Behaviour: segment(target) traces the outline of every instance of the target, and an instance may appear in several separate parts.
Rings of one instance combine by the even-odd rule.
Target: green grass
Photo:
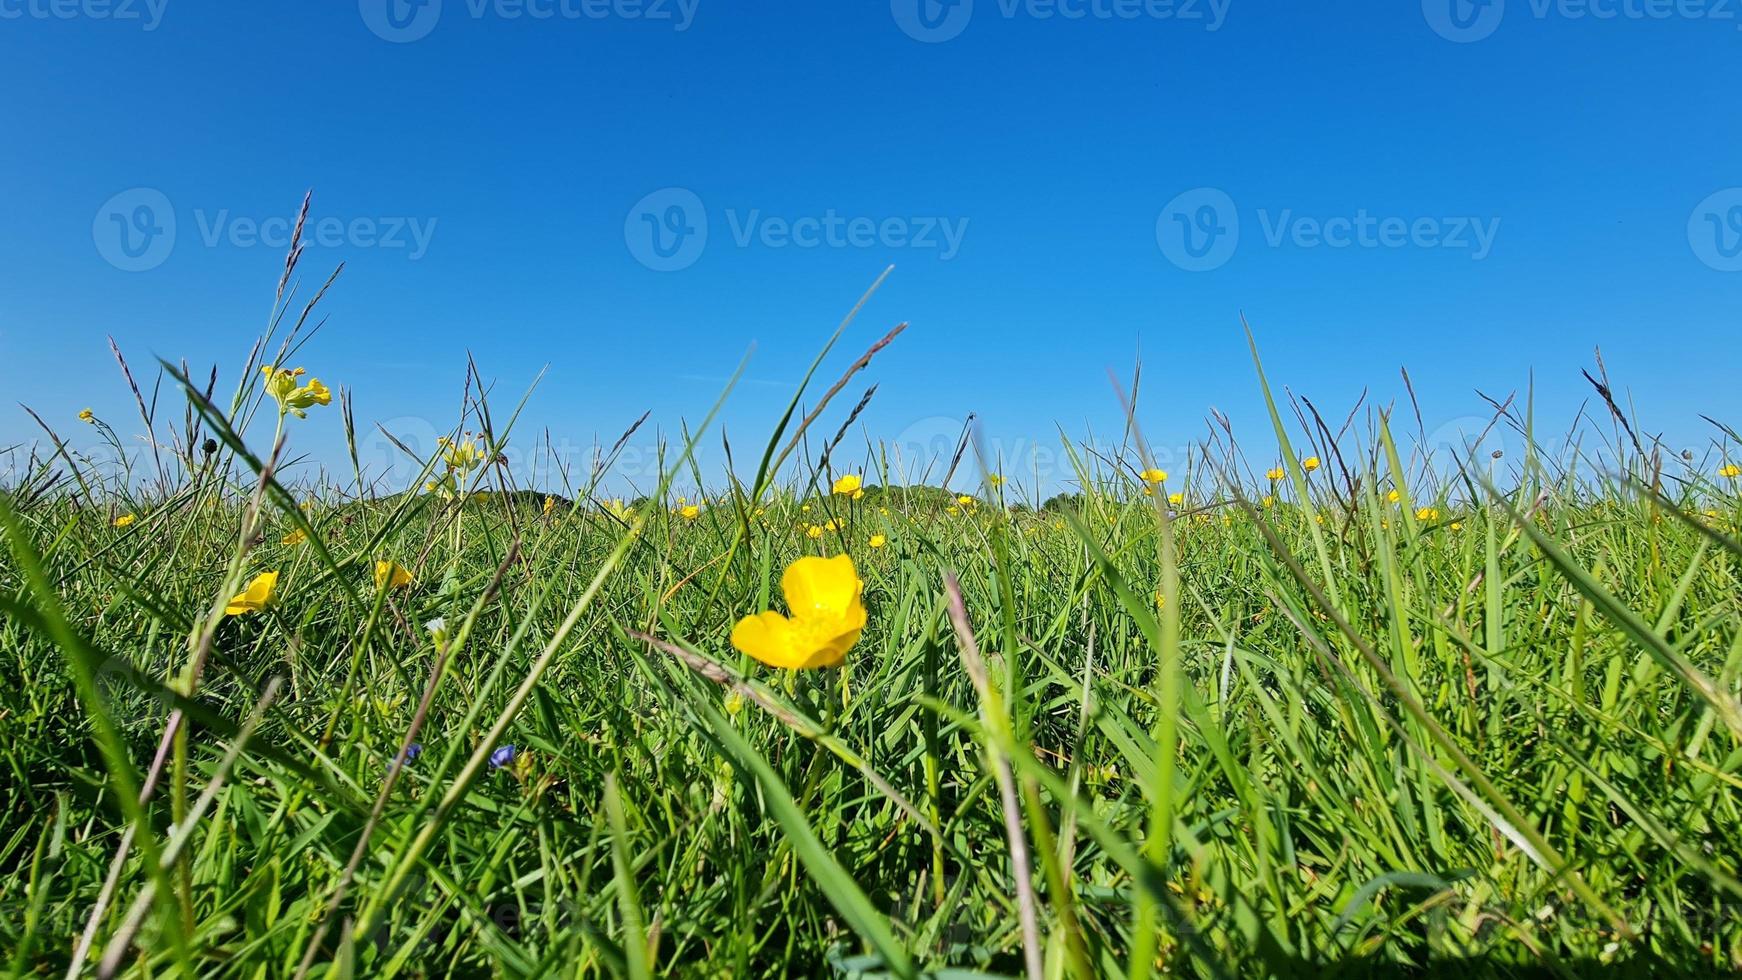
[[[12,974],[63,975],[73,961],[131,976],[544,975],[1242,975],[1408,971],[1580,976],[1602,971],[1729,972],[1742,965],[1739,679],[1742,675],[1737,486],[1706,460],[1660,459],[1625,427],[1586,420],[1564,454],[1537,450],[1528,413],[1510,409],[1496,423],[1526,449],[1503,461],[1430,459],[1383,415],[1331,447],[1316,425],[1262,433],[1291,459],[1282,480],[1250,476],[1222,433],[1166,484],[1186,496],[1171,518],[1135,476],[1148,465],[1135,431],[1117,457],[1065,444],[1077,496],[1041,511],[1005,505],[1026,493],[1019,474],[953,509],[940,492],[890,486],[884,449],[827,437],[853,413],[828,399],[774,421],[758,467],[703,475],[674,444],[651,499],[621,513],[573,478],[548,513],[490,462],[457,476],[458,501],[422,491],[355,501],[356,480],[269,466],[276,405],[261,399],[256,357],[227,406],[168,366],[138,425],[174,449],[131,475],[99,473],[71,451],[46,457],[0,500],[8,547],[0,567],[0,948]],[[727,641],[737,617],[782,604],[778,575],[797,556],[846,552],[858,562],[871,622],[842,669],[785,674],[741,657]],[[472,386],[457,425],[497,448],[529,441]],[[265,613],[225,618],[222,603],[263,570],[280,570],[278,601]],[[304,426],[353,423],[338,403],[285,423],[287,461]],[[676,514],[672,481],[713,488],[694,520]],[[278,322],[262,347],[289,364],[306,335]],[[412,570],[411,588],[382,592],[371,573],[382,558]],[[840,472],[863,472],[872,491],[858,501],[826,492]],[[957,473],[983,474],[969,448]]]

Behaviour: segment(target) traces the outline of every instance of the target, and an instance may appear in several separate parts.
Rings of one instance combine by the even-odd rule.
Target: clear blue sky
[[[1708,438],[1700,412],[1740,422],[1736,349],[1742,258],[1742,140],[1735,93],[1742,4],[1655,16],[1649,0],[1567,2],[1438,0],[1305,4],[1243,0],[981,0],[947,9],[930,0],[804,4],[655,0],[449,0],[415,9],[398,0],[273,4],[172,0],[0,0],[0,129],[8,148],[0,157],[0,448],[35,435],[19,401],[66,425],[87,404],[131,433],[133,413],[102,338],[111,333],[139,365],[155,354],[220,366],[226,388],[267,312],[283,248],[250,241],[251,224],[289,217],[311,187],[316,218],[341,218],[342,230],[303,258],[311,280],[345,260],[326,329],[301,359],[327,383],[353,386],[359,419],[451,422],[468,348],[508,402],[549,363],[524,429],[608,441],[645,408],[666,431],[701,416],[750,344],[757,353],[724,418],[743,456],[754,453],[817,345],[884,265],[897,267],[824,373],[832,374],[895,322],[913,324],[868,376],[882,385],[864,423],[887,438],[976,411],[999,446],[1120,425],[1106,371],[1146,361],[1145,427],[1157,444],[1200,438],[1211,405],[1259,440],[1266,424],[1238,321],[1243,311],[1258,332],[1271,378],[1340,413],[1365,385],[1383,400],[1403,397],[1397,368],[1409,367],[1431,428],[1482,411],[1474,389],[1504,394],[1536,375],[1540,413],[1558,428],[1588,391],[1578,373],[1597,345],[1652,429],[1683,445]],[[168,253],[128,257],[139,201],[166,201],[176,232]],[[337,462],[338,415],[326,411],[296,431],[299,447]],[[1369,217],[1365,242],[1330,248],[1314,222]],[[1230,210],[1240,235],[1232,253],[1181,251],[1181,234],[1228,233]],[[834,214],[841,223],[815,248],[793,245],[787,227]],[[708,239],[672,237],[700,214]]]

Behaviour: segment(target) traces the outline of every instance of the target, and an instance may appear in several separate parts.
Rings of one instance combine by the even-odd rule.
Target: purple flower
[[[413,742],[406,749],[405,755],[406,761],[414,761],[419,758],[423,750],[423,746],[419,743]]]
[[[488,759],[492,768],[500,768],[512,762],[518,754],[516,747],[512,744],[506,744],[495,750]]]

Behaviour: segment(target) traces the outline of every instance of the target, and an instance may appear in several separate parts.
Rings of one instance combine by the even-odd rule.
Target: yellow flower
[[[554,496],[547,495],[544,499],[543,504],[543,513],[547,516],[551,514],[555,507],[556,502]]]
[[[968,495],[962,495],[957,497],[957,503],[964,508],[974,506],[977,502],[976,498]]]
[[[802,504],[801,507],[801,513],[807,513],[811,510],[811,506],[808,504]]]
[[[285,535],[281,540],[281,544],[288,546],[293,546],[303,544],[307,539],[306,534],[302,529],[298,528]]]
[[[879,507],[879,514],[883,516],[889,516],[889,511],[887,507]]]
[[[806,532],[808,538],[813,539],[820,539],[824,533],[824,529],[820,525],[812,524],[807,527]]]
[[[1725,465],[1718,470],[1717,474],[1722,477],[1733,480],[1742,475],[1742,466],[1732,463]]]
[[[129,513],[121,515],[114,519],[113,526],[119,528],[124,528],[129,526],[137,520],[136,514]]]
[[[693,521],[700,515],[700,507],[691,503],[681,508],[679,512],[680,516],[687,521]]]
[[[1267,479],[1273,482],[1282,480],[1286,475],[1286,471],[1280,466],[1267,470],[1266,475]]]
[[[1451,531],[1461,531],[1463,527],[1462,521],[1452,521],[1449,526]]]
[[[803,557],[794,562],[783,575],[782,586],[792,618],[770,610],[742,619],[731,633],[732,646],[771,667],[794,669],[838,666],[859,637],[868,618],[862,602],[863,585],[849,556],[841,555],[833,558]]]
[[[833,485],[833,493],[841,495],[850,495],[861,489],[862,483],[861,477],[856,474],[846,474],[837,479]]]
[[[1437,508],[1429,507],[1421,507],[1416,512],[1416,520],[1420,522],[1428,522],[1437,521],[1440,516],[1440,512]]]
[[[395,562],[387,561],[378,561],[375,566],[374,573],[374,578],[377,589],[395,589],[409,587],[412,582],[411,572]]]
[[[1168,474],[1165,470],[1153,468],[1143,470],[1139,475],[1145,483],[1156,484],[1164,483],[1168,479]]]
[[[316,378],[312,378],[306,383],[299,386],[296,380],[306,373],[303,368],[281,369],[270,364],[261,368],[266,377],[265,388],[279,405],[281,415],[293,414],[299,418],[306,418],[306,409],[318,405],[326,405],[331,403],[331,391]]]
[[[95,424],[95,416],[91,408],[85,408],[78,413],[78,420],[91,424]]]
[[[1005,481],[1003,476],[999,474],[989,474],[988,479],[989,485],[995,488],[1002,486]]]
[[[1178,506],[1184,504],[1184,496],[1183,492],[1176,492],[1168,496],[1167,500],[1170,505]]]
[[[1387,497],[1387,501],[1391,503],[1397,503],[1401,498],[1400,492],[1395,489],[1388,491]]]
[[[1269,509],[1274,507],[1275,501],[1274,497],[1270,495],[1265,495],[1260,502],[1265,509]]]
[[[1301,460],[1301,466],[1304,471],[1309,473],[1318,469],[1321,464],[1319,457],[1315,456],[1310,456]]]
[[[869,540],[870,547],[875,548],[881,548],[885,546],[887,542],[886,536],[882,534],[873,534]]]
[[[946,515],[956,515],[960,510],[954,505],[950,505],[945,510]]]
[[[742,711],[744,703],[744,699],[741,691],[733,690],[724,700],[724,707],[729,716],[736,716]]]
[[[464,474],[479,464],[484,459],[484,451],[478,443],[469,439],[462,439],[456,443],[442,436],[437,443],[443,447],[442,460],[449,470]]]
[[[862,499],[865,495],[865,492],[862,488],[854,490],[851,495],[851,499],[856,500]]]
[[[278,571],[269,571],[256,576],[249,584],[243,592],[231,598],[225,608],[225,616],[237,616],[263,610],[273,600],[279,575]]]
[[[826,530],[838,531],[844,528],[845,524],[843,519],[837,517],[829,520],[824,526]]]

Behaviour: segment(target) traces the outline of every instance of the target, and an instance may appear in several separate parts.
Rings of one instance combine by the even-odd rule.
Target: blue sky
[[[266,316],[284,251],[272,234],[310,189],[333,234],[304,254],[308,279],[348,263],[304,363],[330,384],[354,388],[358,418],[440,430],[451,424],[468,349],[508,403],[549,364],[522,431],[608,442],[645,409],[666,432],[703,414],[750,345],[755,357],[723,417],[743,457],[758,447],[826,333],[887,264],[896,269],[823,372],[831,376],[897,321],[912,325],[865,378],[881,385],[863,421],[874,436],[926,435],[973,411],[1007,454],[1067,431],[1116,435],[1121,413],[1105,373],[1145,360],[1144,427],[1164,447],[1201,438],[1212,405],[1257,443],[1267,427],[1239,323],[1242,312],[1256,329],[1270,376],[1340,416],[1364,386],[1382,401],[1404,397],[1397,369],[1409,368],[1430,430],[1482,413],[1475,389],[1501,395],[1536,379],[1539,415],[1559,429],[1589,392],[1578,372],[1597,347],[1648,423],[1677,446],[1706,441],[1701,412],[1740,422],[1733,350],[1742,285],[1742,133],[1731,92],[1742,41],[1742,4],[1683,0],[1437,0],[1324,5],[1228,0],[1003,0],[766,4],[684,0],[375,0],[272,4],[167,0],[0,0],[0,128],[10,149],[0,159],[0,390],[63,424],[87,404],[131,433],[133,412],[103,339],[111,333],[138,366],[154,354],[219,367],[227,387]],[[338,461],[339,421],[328,411],[295,430],[298,448]],[[176,228],[151,251],[131,225],[142,202]],[[28,416],[0,409],[0,448],[35,436]]]

